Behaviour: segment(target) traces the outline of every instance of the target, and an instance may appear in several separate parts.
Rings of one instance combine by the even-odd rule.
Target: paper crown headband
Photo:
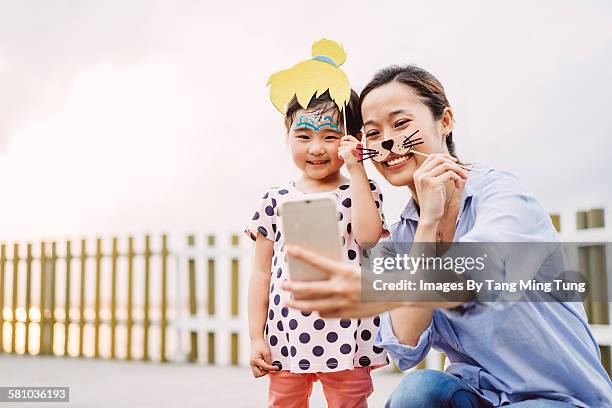
[[[341,44],[333,40],[322,39],[312,44],[312,58],[301,62],[288,69],[280,71],[271,75],[267,83],[270,88],[270,97],[273,105],[285,116],[287,106],[295,96],[302,109],[307,109],[311,99],[329,91],[330,97],[342,112],[350,100],[351,90],[347,75],[339,68],[346,60],[346,54]]]

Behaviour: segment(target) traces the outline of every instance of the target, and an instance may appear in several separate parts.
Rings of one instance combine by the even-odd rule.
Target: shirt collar
[[[466,185],[462,193],[460,211],[460,215],[463,210],[465,203],[479,191],[482,184],[487,179],[486,175],[493,171],[494,169],[482,163],[473,163],[472,168],[476,170],[470,173]],[[416,204],[413,197],[411,197],[407,205],[401,214],[401,218],[408,220],[419,221],[419,216]]]

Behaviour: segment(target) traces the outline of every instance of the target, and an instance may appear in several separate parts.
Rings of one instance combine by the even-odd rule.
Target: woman
[[[285,288],[301,299],[290,302],[289,306],[306,311],[317,310],[323,315],[348,317],[371,316],[387,310],[381,321],[376,344],[385,348],[403,370],[416,366],[432,347],[445,352],[450,363],[445,372],[421,370],[408,374],[390,397],[387,407],[485,407],[507,405],[519,407],[612,407],[612,383],[599,361],[599,349],[590,331],[581,303],[548,302],[486,303],[475,300],[464,302],[366,302],[361,300],[361,281],[359,271],[302,248],[288,247],[289,255],[314,265],[329,275],[329,280],[316,282],[285,282]],[[457,159],[453,139],[453,114],[442,86],[434,76],[415,66],[392,66],[379,71],[362,92],[360,100],[366,142],[388,140],[401,134],[413,134],[416,130],[424,143],[413,148],[430,156],[392,153],[384,161],[373,165],[393,186],[408,186],[412,196],[391,235],[390,242],[446,243],[451,242],[553,242],[559,239],[546,212],[513,176],[478,164],[467,172]],[[441,255],[435,248],[430,255]]]

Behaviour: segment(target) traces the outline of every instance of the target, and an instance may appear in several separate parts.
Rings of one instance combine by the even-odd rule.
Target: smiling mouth
[[[394,167],[406,162],[410,160],[414,155],[414,154],[409,152],[403,155],[394,155],[389,159],[385,160],[383,163],[385,167]]]
[[[307,161],[307,163],[316,166],[320,166],[328,163],[330,161],[328,160],[310,160],[312,161]]]

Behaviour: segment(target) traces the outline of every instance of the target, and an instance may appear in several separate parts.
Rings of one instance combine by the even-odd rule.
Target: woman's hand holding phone
[[[299,246],[292,245],[287,247],[288,255],[292,258],[298,259],[321,271],[326,275],[328,279],[317,281],[287,281],[281,286],[293,294],[292,300],[288,302],[287,306],[304,311],[316,311],[323,317],[331,317],[352,318],[374,316],[384,311],[401,305],[397,302],[371,302],[363,301],[361,297],[361,288],[362,282],[359,267],[349,263],[332,259],[324,255]]]

